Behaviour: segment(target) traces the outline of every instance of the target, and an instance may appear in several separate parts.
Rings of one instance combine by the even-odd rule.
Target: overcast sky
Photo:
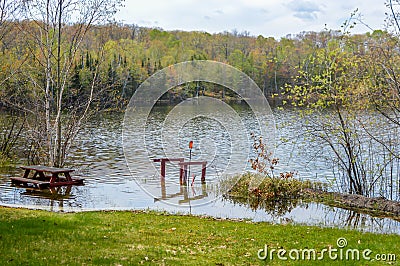
[[[166,30],[205,31],[211,33],[236,30],[240,32],[247,31],[256,36],[260,34],[266,37],[271,36],[278,38],[291,34],[295,34],[305,31],[320,31],[324,29],[326,24],[328,29],[338,29],[357,7],[363,18],[364,22],[374,29],[382,29],[384,25],[385,12],[388,11],[383,0],[326,0],[322,1],[314,0],[187,0],[125,0],[125,5],[117,15],[117,20],[128,24],[136,24],[140,26],[159,27]],[[352,32],[357,33],[370,31],[367,27],[359,25]]]

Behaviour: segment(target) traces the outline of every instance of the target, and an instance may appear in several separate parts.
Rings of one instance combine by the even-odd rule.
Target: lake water
[[[85,185],[59,188],[55,190],[39,191],[11,186],[10,176],[22,176],[23,172],[20,168],[0,168],[0,204],[7,206],[22,206],[30,208],[65,212],[91,210],[125,210],[140,209],[163,210],[175,213],[187,213],[225,218],[233,218],[280,223],[290,222],[331,227],[349,227],[365,231],[400,234],[400,222],[386,218],[375,218],[368,215],[355,213],[351,211],[313,203],[297,203],[286,211],[269,210],[264,208],[252,209],[246,204],[237,203],[222,196],[224,190],[219,187],[219,182],[227,171],[227,165],[231,165],[230,169],[237,169],[250,170],[249,165],[238,160],[252,156],[251,140],[248,135],[244,143],[239,143],[228,129],[223,125],[224,115],[213,111],[218,120],[200,116],[181,122],[182,116],[167,117],[173,107],[169,106],[155,106],[146,124],[145,141],[145,153],[133,151],[135,155],[132,164],[137,164],[137,169],[128,169],[122,142],[124,114],[110,114],[98,117],[84,128],[78,138],[69,158],[69,165],[75,169],[74,176],[85,178]],[[316,151],[309,150],[306,157],[304,146],[300,145],[301,140],[294,124],[302,122],[292,112],[274,110],[275,121],[278,127],[276,138],[296,140],[279,142],[274,155],[280,159],[279,167],[274,171],[293,171],[297,173],[296,177],[330,182],[334,180],[331,164],[321,156],[315,158]],[[194,186],[179,186],[179,167],[175,164],[168,164],[165,182],[160,182],[158,162],[148,167],[149,160],[165,156],[163,150],[171,140],[163,137],[163,123],[169,119],[170,127],[181,125],[174,136],[175,154],[189,160],[188,140],[194,140],[191,160],[208,162],[207,167],[206,184],[200,184],[201,168],[194,166],[190,170],[196,177]],[[232,108],[239,116],[245,127],[250,130],[254,127],[254,117],[246,106],[232,104]],[[143,143],[134,143],[136,139],[125,140],[125,154],[127,147],[135,147]],[[239,156],[232,152],[242,145],[248,145]],[[141,175],[135,176],[138,171]],[[181,111],[185,112],[185,106]]]

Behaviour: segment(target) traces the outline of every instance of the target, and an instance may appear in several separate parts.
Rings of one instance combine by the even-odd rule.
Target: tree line
[[[384,49],[395,49],[391,43],[392,35],[387,32],[379,30],[367,34],[346,36],[346,41],[340,31],[304,32],[277,40],[272,37],[252,36],[247,32],[238,32],[234,31],[212,34],[205,32],[164,31],[158,28],[150,28],[113,23],[91,26],[69,60],[70,68],[67,74],[63,100],[66,105],[76,104],[90,92],[94,74],[96,72],[96,82],[101,92],[95,100],[99,108],[122,108],[140,84],[156,71],[173,64],[191,60],[213,60],[226,63],[235,67],[247,74],[256,82],[266,95],[280,94],[286,84],[293,84],[298,73],[306,67],[311,56],[326,49],[335,47],[344,53],[349,53],[353,56],[368,59],[378,46]],[[2,98],[1,105],[23,108],[23,103],[18,103],[28,98],[33,86],[42,86],[46,79],[44,69],[42,42],[36,39],[41,27],[37,21],[24,20],[20,21],[7,21],[10,31],[0,40],[1,62]],[[68,43],[74,40],[76,32],[81,25],[75,24],[62,24],[63,34],[60,47],[62,56],[70,56],[71,48]],[[48,47],[51,54],[57,47]],[[57,86],[54,82],[51,89]],[[50,60],[54,60],[53,53]]]
[[[79,105],[80,101],[90,93],[94,75],[96,78],[96,86],[100,89],[94,100],[99,108],[119,108],[123,107],[139,85],[152,74],[163,68],[176,63],[192,60],[213,60],[226,63],[235,67],[247,74],[256,82],[266,95],[279,95],[284,92],[286,84],[293,85],[300,82],[296,77],[305,71],[320,71],[312,60],[316,55],[329,51],[336,51],[340,58],[349,62],[364,61],[356,67],[368,69],[370,75],[375,75],[375,79],[386,70],[376,68],[376,60],[399,50],[396,36],[384,30],[376,30],[371,33],[352,35],[346,34],[339,30],[327,30],[319,32],[304,32],[294,35],[289,35],[278,40],[272,37],[252,36],[247,32],[228,31],[214,34],[203,32],[165,31],[159,28],[150,28],[114,23],[95,25],[62,22],[59,26],[63,34],[58,41],[61,45],[56,46],[54,40],[57,29],[49,27],[45,22],[28,19],[22,20],[5,20],[0,26],[7,29],[0,36],[1,98],[0,105],[24,109],[23,101],[27,101],[35,87],[48,86],[52,93],[57,85],[54,79],[49,85],[45,85],[46,54],[50,64],[57,64],[51,70],[56,72],[62,68],[70,67],[64,77],[65,84],[63,102],[67,105]],[[43,35],[43,29],[48,33],[50,41],[44,51]],[[389,60],[396,62],[396,54],[391,54]],[[62,58],[57,61],[57,52]]]

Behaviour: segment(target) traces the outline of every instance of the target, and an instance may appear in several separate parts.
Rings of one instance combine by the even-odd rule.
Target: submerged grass
[[[307,188],[309,189],[326,190],[325,184],[320,182],[312,182],[308,180],[302,181],[292,177],[265,177],[264,175],[251,173],[246,173],[232,179],[231,189],[229,191],[229,195],[236,197],[252,198],[256,197],[268,200],[293,199],[299,198],[302,190]],[[224,182],[230,182],[228,180]]]
[[[281,261],[276,258],[276,252],[273,260],[260,261],[256,253],[266,245],[270,248],[298,249],[313,248],[320,252],[323,248],[337,247],[336,242],[339,237],[347,238],[349,248],[363,250],[368,248],[373,251],[371,258],[376,254],[396,254],[400,260],[400,235],[382,235],[344,230],[295,225],[274,225],[267,223],[256,223],[240,221],[218,220],[213,218],[175,215],[153,212],[131,212],[127,211],[107,212],[57,213],[34,210],[4,208],[0,206],[0,265],[179,265],[263,265],[267,264],[276,265],[284,264],[297,265],[311,264],[334,265],[387,265],[387,262],[377,261],[352,261],[330,260],[327,253],[323,261]]]
[[[298,205],[307,200],[304,196],[303,190],[310,189],[324,191],[326,190],[325,184],[320,182],[302,181],[292,177],[279,176],[277,177],[267,177],[264,175],[252,173],[246,173],[223,181],[225,185],[230,187],[227,194],[223,196],[236,203],[242,204],[246,204],[253,209],[262,209],[272,215],[280,216],[290,211]]]
[[[236,203],[245,204],[254,209],[262,209],[271,215],[282,216],[299,205],[304,203],[315,202],[321,203],[328,206],[341,208],[367,214],[376,217],[385,217],[400,221],[400,203],[382,198],[371,198],[360,195],[338,193],[336,192],[328,192],[328,186],[321,182],[312,182],[308,180],[303,181],[292,177],[267,177],[263,175],[252,173],[247,173],[225,180],[225,186],[229,185],[230,188],[224,197]]]

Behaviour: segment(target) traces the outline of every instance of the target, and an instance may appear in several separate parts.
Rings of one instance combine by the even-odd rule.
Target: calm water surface
[[[109,210],[121,210],[144,209],[165,210],[171,212],[188,213],[226,218],[250,219],[256,221],[265,221],[277,223],[285,223],[290,222],[331,227],[350,227],[365,231],[400,234],[400,222],[385,218],[374,218],[368,215],[358,214],[351,211],[330,207],[320,204],[300,203],[292,206],[286,211],[268,210],[264,208],[252,209],[246,204],[236,203],[221,196],[217,185],[228,161],[236,158],[230,154],[233,144],[229,136],[217,120],[198,117],[186,123],[185,128],[177,135],[183,156],[187,158],[186,146],[189,139],[193,139],[196,144],[192,154],[194,160],[207,160],[207,182],[204,186],[199,183],[200,169],[191,169],[197,178],[194,187],[183,187],[179,185],[179,168],[175,165],[168,165],[165,183],[160,182],[157,164],[140,179],[132,177],[126,163],[122,145],[122,132],[123,114],[113,114],[99,117],[83,129],[71,153],[69,165],[75,169],[74,176],[85,178],[85,185],[59,188],[55,190],[39,191],[11,186],[10,176],[22,176],[23,172],[20,168],[0,168],[0,204],[8,206],[20,206],[58,211]],[[300,179],[316,179],[327,182],[333,178],[330,164],[322,159],[309,160],[304,157],[304,149],[299,146],[283,142],[276,150],[276,157],[280,157],[280,170],[296,171]],[[172,107],[155,107],[147,125],[146,145],[149,152],[148,157],[155,158],[162,156],[160,149],[162,143],[160,126]],[[274,111],[276,124],[300,122],[288,112]],[[248,128],[252,128],[252,115],[245,107],[234,107]],[[293,132],[293,127],[282,127],[278,132],[278,136],[291,139],[298,138],[297,132]],[[251,154],[251,148],[243,152]],[[197,132],[194,136],[191,132]]]

